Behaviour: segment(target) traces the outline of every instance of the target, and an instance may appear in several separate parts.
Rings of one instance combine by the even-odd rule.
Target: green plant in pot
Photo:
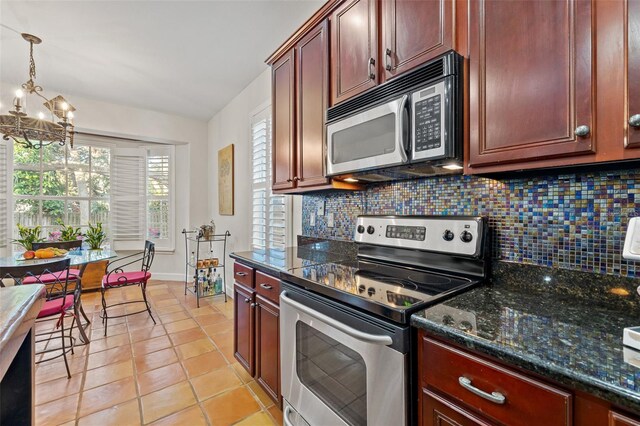
[[[100,249],[102,244],[105,242],[107,237],[106,234],[103,230],[101,222],[97,222],[95,226],[89,223],[89,227],[85,235],[85,240],[92,250]]]
[[[30,227],[22,226],[21,224],[17,224],[19,239],[13,239],[12,241],[24,247],[28,251],[32,250],[32,244],[35,242],[41,242],[45,239],[40,237],[41,231],[41,226]]]
[[[80,227],[75,228],[72,226],[66,226],[60,219],[56,222],[61,226],[59,240],[62,241],[73,241],[79,239],[83,237]]]

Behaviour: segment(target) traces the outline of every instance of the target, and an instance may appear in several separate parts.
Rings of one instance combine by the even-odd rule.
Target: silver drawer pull
[[[247,276],[247,273],[243,272],[236,272],[236,276],[237,275],[242,277]]]
[[[274,288],[270,285],[265,283],[260,284],[260,287],[268,290],[270,290]]]
[[[459,377],[459,384],[466,389],[479,396],[491,402],[498,404],[504,404],[507,398],[502,394],[498,392],[493,392],[490,394],[479,389],[472,385],[471,380],[463,376]]]

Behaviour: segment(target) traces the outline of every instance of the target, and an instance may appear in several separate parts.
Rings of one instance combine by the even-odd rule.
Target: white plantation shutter
[[[156,147],[147,147],[147,156],[146,160],[147,174],[146,180],[147,194],[147,239],[154,241],[158,250],[174,250],[173,239],[174,221],[173,193],[174,183],[173,164],[174,146],[158,146]]]
[[[0,256],[5,256],[9,255],[10,247],[9,239],[10,235],[9,210],[9,201],[10,197],[9,184],[9,143],[0,140],[0,169]]]
[[[118,148],[113,150],[111,166],[111,212],[114,246],[115,250],[143,250],[146,235],[146,195],[147,191],[146,174],[146,150],[142,148]]]
[[[286,228],[288,205],[284,195],[274,195],[271,191],[271,110],[268,106],[253,116],[251,120],[252,166],[252,249],[283,249],[286,245]]]

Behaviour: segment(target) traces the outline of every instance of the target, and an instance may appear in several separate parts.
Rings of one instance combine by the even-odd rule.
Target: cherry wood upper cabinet
[[[296,47],[297,73],[297,155],[295,179],[298,187],[307,187],[327,184],[328,180],[324,177],[325,173],[325,151],[324,147],[325,123],[325,112],[327,107],[328,93],[329,54],[328,49],[328,23],[324,21],[302,38]]]
[[[485,165],[525,162],[591,153],[595,152],[595,85],[593,47],[594,30],[592,26],[593,15],[591,2],[575,0],[521,1],[480,0],[470,2],[469,43],[470,92],[469,117],[469,157],[468,172],[475,172],[474,167]]]
[[[626,0],[625,3],[627,11],[627,23],[626,27],[627,33],[627,76],[626,80],[627,91],[626,96],[627,112],[626,116],[627,138],[626,148],[640,148],[640,1],[636,0]]]
[[[382,76],[384,81],[388,80],[399,74],[403,73],[454,48],[454,0],[383,0],[382,4],[381,17],[381,65],[384,70]]]
[[[293,188],[295,184],[293,180],[295,170],[294,165],[295,109],[295,74],[294,51],[293,49],[272,65],[272,113],[273,117],[272,140],[272,163],[273,173],[272,186],[273,190]]]
[[[378,62],[377,25],[377,0],[348,0],[334,11],[330,17],[331,25],[331,53],[332,57],[331,72],[331,104],[334,105],[360,93],[376,85],[378,80],[377,66]]]

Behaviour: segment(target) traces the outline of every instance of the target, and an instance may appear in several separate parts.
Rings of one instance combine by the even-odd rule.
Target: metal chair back
[[[155,255],[155,243],[148,241],[145,241],[145,245],[142,262],[142,271],[148,272],[153,262]]]
[[[82,240],[74,240],[70,241],[45,242],[36,242],[32,243],[32,248],[34,251],[40,249],[49,247],[53,247],[61,249],[69,250],[73,250],[79,248],[81,248],[82,244]]]
[[[44,284],[46,287],[46,300],[52,300],[61,297],[65,297],[67,293],[68,283],[68,272],[70,264],[70,259],[66,258],[58,261],[45,263],[28,263],[18,266],[4,267],[0,267],[0,279],[13,279],[16,284],[21,284],[25,277],[33,277],[36,281],[30,284]],[[46,281],[46,282],[41,281],[40,277],[46,274],[57,274],[60,278]]]

